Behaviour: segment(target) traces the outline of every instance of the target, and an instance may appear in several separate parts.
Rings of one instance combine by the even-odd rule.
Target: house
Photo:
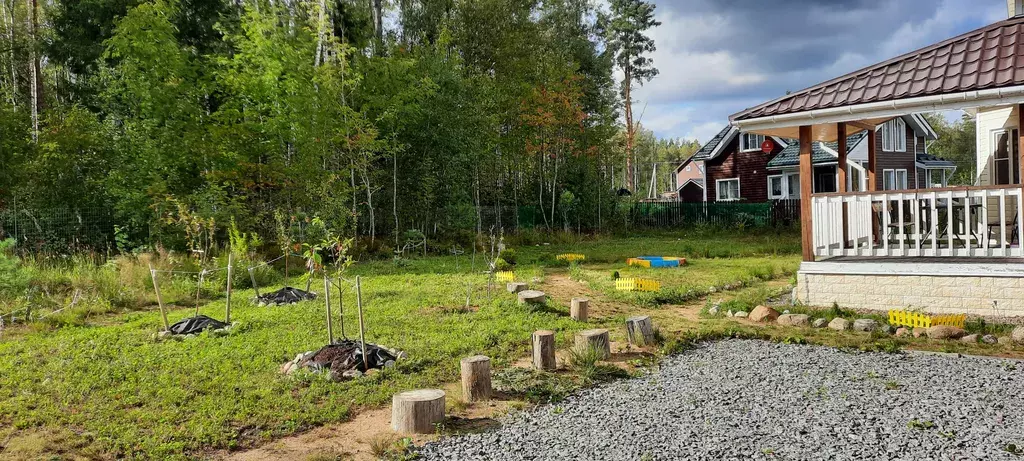
[[[704,195],[704,165],[702,161],[691,161],[692,157],[679,165],[675,171],[677,188],[676,189],[676,200],[683,202],[702,202]]]
[[[733,126],[726,126],[689,159],[677,168],[677,176],[681,177],[681,172],[697,165],[706,183],[706,201],[735,201],[760,202],[800,198],[799,163],[800,142],[796,140],[742,132]],[[956,165],[927,154],[928,142],[936,139],[937,135],[925,119],[918,115],[907,115],[890,121],[877,127],[876,146],[880,153],[878,161],[883,174],[876,178],[878,190],[906,189],[912,184],[916,189],[928,178],[937,179],[944,187]],[[812,144],[813,173],[812,177],[813,193],[838,192],[838,142],[816,142]],[[867,133],[864,131],[847,136],[848,164],[847,189],[855,191],[866,190]],[[697,193],[694,188],[688,191],[691,197]]]
[[[1024,255],[1020,236],[1024,213],[1021,179],[1024,109],[1024,0],[1008,0],[1009,18],[732,114],[729,122],[743,133],[800,140],[798,159],[803,260],[797,274],[796,298],[811,305],[832,305],[868,309],[921,309],[931,312],[1012,315],[1024,315]],[[897,119],[909,124],[907,115],[960,109],[977,115],[978,184],[972,186],[932,187],[944,174],[943,162],[919,151],[915,156],[915,178],[896,172],[887,176],[879,137],[891,139],[892,130],[878,129]],[[806,186],[814,169],[813,143],[835,143],[838,172],[837,193],[815,192]],[[866,191],[850,190],[850,136],[863,133],[866,141]],[[898,184],[897,190],[882,190],[887,182]],[[904,188],[902,183],[917,184],[917,189]]]

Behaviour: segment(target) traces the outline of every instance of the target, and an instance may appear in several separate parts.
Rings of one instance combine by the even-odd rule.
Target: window
[[[885,169],[883,172],[883,190],[903,190],[907,189],[907,169]]]
[[[718,201],[734,201],[740,199],[740,182],[738,178],[731,179],[716,180],[716,192]]]
[[[691,165],[687,165],[685,169],[685,171],[690,172],[691,170]]]
[[[749,133],[742,133],[740,140],[740,151],[751,151],[760,150],[762,144],[765,140],[765,136]]]
[[[814,192],[819,193],[834,193],[838,191],[837,186],[837,174],[835,168],[824,167],[815,169],[815,187]]]
[[[768,177],[768,190],[770,199],[784,199],[786,196],[786,186],[785,188],[786,177],[782,175],[774,175]]]
[[[998,185],[1020,184],[1019,159],[1019,147],[1017,142],[1012,141],[1018,138],[1018,129],[1013,129],[1008,131],[1004,130],[997,131],[993,133],[993,156],[992,180],[993,184]]]
[[[799,173],[792,173],[787,176],[787,186],[788,198],[793,199],[800,199],[800,182]]]
[[[882,141],[882,150],[890,152],[905,152],[907,140],[906,125],[902,118],[897,118],[882,125],[880,129]]]

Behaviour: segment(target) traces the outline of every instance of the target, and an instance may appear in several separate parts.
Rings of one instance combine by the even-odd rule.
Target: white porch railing
[[[1022,195],[1021,185],[1009,186],[979,186],[916,190],[812,195],[812,223],[815,256],[860,256],[893,257],[935,256],[944,257],[1024,257],[1021,245],[1021,224],[1024,220],[1024,207],[1020,206]]]

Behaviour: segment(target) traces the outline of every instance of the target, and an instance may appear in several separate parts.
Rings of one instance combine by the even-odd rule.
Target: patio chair
[[[889,221],[887,232],[887,238],[891,243],[898,241],[898,235],[903,234],[909,236],[914,225],[914,221],[913,214],[910,208],[909,204],[904,204],[903,211],[903,221],[901,226],[898,217],[898,206],[893,202],[888,203]]]
[[[1019,244],[1019,237],[1018,214],[1014,212],[1014,217],[1012,220],[1005,223],[1011,230],[1008,241],[1006,242],[1002,242],[1006,247],[1010,247],[1016,240]],[[988,223],[988,231],[986,238],[990,240],[999,236],[1000,223]]]

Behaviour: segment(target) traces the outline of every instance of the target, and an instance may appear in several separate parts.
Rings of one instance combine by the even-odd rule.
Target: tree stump
[[[556,369],[554,332],[549,330],[538,330],[532,334],[533,362],[534,369],[545,371],[550,371]]]
[[[426,434],[435,432],[435,424],[443,421],[445,406],[445,391],[437,389],[419,389],[400,393],[393,396],[392,411],[392,429],[398,433],[411,434]]]
[[[461,367],[461,379],[464,401],[469,402],[488,400],[491,396],[492,391],[491,370],[490,359],[482,354],[462,359],[460,363]]]
[[[508,292],[515,294],[524,291],[528,289],[528,284],[523,282],[509,282],[506,287]]]
[[[630,343],[637,346],[642,346],[654,344],[654,331],[653,324],[649,316],[638,316],[628,318],[626,321],[627,336]]]
[[[601,359],[606,359],[611,355],[610,350],[609,331],[606,329],[592,329],[588,330],[584,330],[578,333],[575,338],[575,345],[577,352],[584,352],[589,348],[593,348],[599,352]]]
[[[536,290],[525,290],[518,293],[518,300],[519,304],[525,304],[529,303],[536,304],[542,304],[546,302],[546,295],[544,292]]]
[[[584,322],[588,321],[589,299],[585,298],[572,298],[570,315],[573,320]]]

